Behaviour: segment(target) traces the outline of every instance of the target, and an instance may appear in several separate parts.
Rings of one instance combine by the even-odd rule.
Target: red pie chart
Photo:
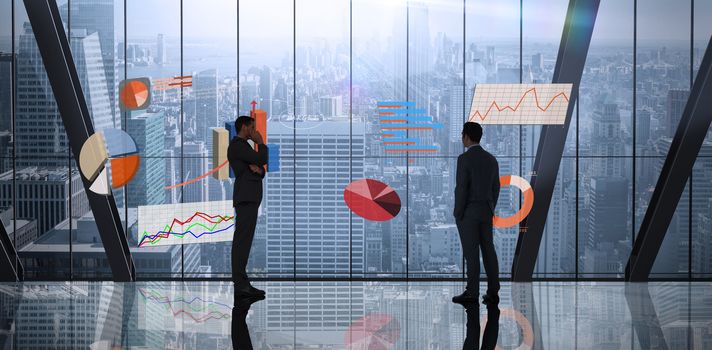
[[[119,100],[121,109],[127,111],[147,108],[150,103],[151,96],[150,93],[150,81],[146,78],[139,78],[137,79],[130,79],[122,81],[119,88]]]
[[[400,325],[397,319],[389,315],[383,314],[370,314],[353,322],[345,334],[345,343],[348,350],[386,350],[391,349],[398,340],[400,336]]]
[[[376,221],[385,221],[393,219],[400,211],[401,207],[401,201],[395,190],[383,182],[371,179],[362,179],[351,183],[344,189],[344,200],[351,211],[367,220]]]

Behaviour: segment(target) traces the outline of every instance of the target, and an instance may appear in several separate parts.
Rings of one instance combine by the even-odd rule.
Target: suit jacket
[[[231,141],[228,148],[228,156],[229,164],[233,171],[235,176],[233,195],[233,206],[241,202],[252,202],[261,203],[262,197],[262,180],[265,175],[264,170],[261,175],[254,173],[249,169],[249,165],[252,164],[262,167],[268,163],[268,150],[267,146],[260,143],[256,152],[246,140],[236,136]]]
[[[455,194],[454,216],[459,219],[463,218],[467,207],[471,205],[482,205],[489,208],[491,212],[486,214],[489,218],[493,217],[500,190],[499,172],[498,163],[495,157],[478,145],[471,147],[465,152],[458,157],[457,166]],[[480,219],[487,220],[486,216]]]

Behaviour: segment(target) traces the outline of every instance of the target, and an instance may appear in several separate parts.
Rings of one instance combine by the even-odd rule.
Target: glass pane
[[[709,201],[712,196],[712,185],[709,180],[712,176],[712,145],[708,142],[703,144],[702,149],[693,169],[692,180],[692,250],[691,255],[693,277],[698,278],[710,277],[712,274],[712,250],[710,244],[709,225],[712,218],[712,202]]]
[[[696,79],[701,62],[712,36],[712,22],[706,20],[703,18],[708,18],[712,13],[712,2],[698,2],[700,1],[694,3],[694,13],[693,44],[693,79]],[[708,131],[707,140],[712,140],[710,131]]]
[[[364,168],[359,172],[352,172],[352,180],[373,179],[391,187],[396,193],[401,203],[397,214],[394,218],[383,221],[366,220],[352,211],[352,224],[354,228],[361,226],[364,232],[363,236],[365,247],[365,270],[354,269],[354,274],[363,272],[365,277],[375,277],[384,276],[405,277],[406,267],[406,197],[407,193],[405,168],[406,164],[405,158],[380,157],[368,157],[363,159]]]
[[[534,273],[537,277],[548,278],[572,278],[576,272],[575,260],[576,230],[576,158],[564,157],[561,162],[550,205]],[[530,175],[533,162],[533,158],[526,158],[524,161],[526,172]],[[514,197],[521,203],[523,199],[520,193]],[[529,182],[534,176],[524,176]],[[520,208],[521,204],[514,208]],[[519,228],[515,225],[514,229]],[[579,216],[581,211],[579,207]]]
[[[183,109],[183,127],[181,137],[183,141],[183,181],[191,181],[221,165],[214,162],[215,147],[227,148],[227,144],[214,144],[213,129],[233,125],[237,115],[237,43],[238,25],[236,1],[184,1],[183,26],[183,73],[193,77],[193,86],[184,90]],[[207,244],[183,244],[184,272],[193,276],[230,276],[232,242],[213,242],[213,236],[201,236],[196,240],[208,240]],[[199,212],[226,217],[234,215],[231,204],[222,206],[219,202],[232,200],[232,181],[216,179],[212,175],[182,187],[183,203],[194,203]],[[233,235],[234,227],[221,222],[211,235]],[[217,212],[217,207],[224,208],[225,212]],[[189,260],[189,255],[196,255],[194,259]],[[226,228],[226,231],[216,232]]]
[[[352,2],[352,39],[353,51],[352,74],[353,78],[352,139],[351,151],[354,158],[364,156],[363,162],[364,168],[360,170],[352,169],[352,180],[373,179],[388,185],[395,190],[401,201],[401,209],[394,219],[383,221],[366,220],[352,212],[351,217],[353,228],[351,233],[354,240],[359,236],[364,240],[365,268],[354,269],[354,273],[367,273],[367,277],[396,275],[405,276],[407,265],[407,239],[406,222],[407,198],[406,161],[404,153],[386,152],[378,112],[378,102],[395,102],[406,101],[406,69],[407,59],[406,24],[407,10],[405,1],[366,1]]]
[[[457,162],[456,158],[438,158],[418,159],[429,162],[421,166],[409,166],[408,226],[409,242],[408,253],[409,275],[413,277],[444,278],[461,277],[464,269],[461,241],[453,215],[455,179]],[[431,172],[427,169],[440,169],[436,172]]]
[[[631,206],[632,202],[631,193],[634,184],[630,181],[633,172],[627,171],[621,174],[607,173],[605,169],[615,168],[632,169],[632,158],[619,158],[596,157],[579,159],[579,193],[578,226],[579,272],[588,278],[622,278],[630,253],[632,245],[632,213]]]
[[[466,56],[465,67],[466,95],[464,103],[465,109],[465,119],[469,114],[474,90],[477,83],[520,83],[520,56],[519,52],[520,28],[520,0],[498,1],[494,3],[484,0],[466,1]],[[484,128],[483,147],[496,156],[518,156],[520,152],[520,127],[510,125],[489,125]],[[459,141],[462,125],[451,124],[451,139],[455,142]]]
[[[279,171],[267,173],[264,182],[265,190],[251,255],[251,261],[248,265],[248,273],[265,273],[270,277],[292,277],[294,273],[295,221],[294,209],[295,201],[295,176],[294,89],[294,52],[293,48],[294,30],[294,9],[292,1],[282,0],[258,1],[250,0],[239,2],[239,89],[238,110],[240,115],[249,115],[252,101],[256,101],[256,107],[266,112],[268,119],[266,141],[274,150],[273,144],[279,147]]]
[[[13,65],[15,54],[13,49],[12,26],[13,21],[12,0],[4,0],[0,2],[0,106],[0,175],[12,167],[11,160],[3,159],[12,157],[12,132],[14,127],[12,118],[13,78]]]
[[[636,94],[637,106],[636,114],[637,124],[637,154],[641,156],[653,155],[658,156],[665,156],[670,146],[670,141],[676,130],[689,94],[690,82],[690,1],[652,0],[639,5],[637,12],[638,17],[637,40],[637,90]]]
[[[129,242],[138,278],[165,277],[180,277],[183,267],[191,254],[181,249],[180,245],[166,245],[146,243],[145,235],[149,235],[152,241],[158,241],[160,228],[149,222],[138,222],[143,218],[139,213],[146,209],[150,217],[163,217],[156,207],[148,208],[144,206],[177,204],[184,201],[184,190],[190,187],[165,188],[188,180],[184,171],[186,167],[180,159],[183,152],[183,115],[181,107],[187,105],[181,93],[189,89],[172,78],[192,74],[182,69],[180,7],[170,0],[151,0],[138,3],[126,2],[126,37],[120,36],[121,42],[118,52],[119,59],[123,59],[125,73],[120,79],[146,78],[151,82],[150,103],[146,109],[132,110],[126,107],[122,111],[122,128],[136,141],[141,161],[141,165],[135,177],[128,185],[126,191],[126,213]],[[171,220],[161,223],[170,227]],[[173,83],[180,85],[167,85]]]
[[[632,1],[618,1],[614,2],[601,2],[579,90],[580,156],[620,156],[632,154],[632,124],[633,82],[632,78],[633,32],[633,14],[634,10]],[[618,176],[631,173],[631,168],[614,170],[623,172],[614,174]],[[645,143],[645,136],[638,133],[636,141]],[[639,127],[642,120],[638,119]]]
[[[522,48],[522,83],[551,83],[558,53],[569,1],[565,0],[545,0],[533,2],[522,2],[522,25],[523,29]],[[539,141],[539,136],[541,132],[541,126],[537,125],[522,126],[522,156],[535,156]],[[576,129],[570,129],[570,133]]]
[[[406,39],[406,2],[401,0],[385,2],[368,0],[353,3],[353,63],[352,67],[353,81],[353,109],[354,123],[365,123],[365,147],[367,156],[381,157],[395,154],[384,151],[381,126],[377,117],[377,102],[406,101],[406,56],[407,52]],[[402,157],[403,153],[394,153]]]

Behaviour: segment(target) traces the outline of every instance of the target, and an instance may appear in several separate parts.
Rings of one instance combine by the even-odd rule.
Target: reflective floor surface
[[[648,284],[543,282],[528,284],[503,283],[499,307],[452,304],[451,297],[461,292],[464,284],[457,282],[398,283],[392,282],[257,282],[253,285],[268,292],[265,300],[234,299],[230,282],[148,282],[126,283],[97,282],[0,284],[0,349],[230,349],[343,349],[366,350],[407,349],[478,349],[480,344],[490,349],[712,349],[712,283],[652,283]]]

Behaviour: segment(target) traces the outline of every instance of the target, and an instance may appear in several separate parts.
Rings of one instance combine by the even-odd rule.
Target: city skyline
[[[93,14],[110,22],[122,17],[124,10],[106,5],[90,10],[91,0],[75,0],[63,10],[82,12],[72,24],[70,38],[96,129],[120,126],[140,141],[144,163],[135,181],[116,197],[121,211],[131,214],[138,205],[223,200],[231,191],[231,183],[208,178],[181,189],[165,190],[167,186],[189,180],[212,169],[210,130],[249,112],[253,100],[270,115],[267,137],[281,144],[282,170],[266,177],[268,199],[261,210],[255,256],[249,270],[257,274],[318,273],[373,275],[459,276],[463,271],[450,216],[455,158],[461,151],[458,131],[466,116],[474,87],[480,83],[535,83],[551,81],[566,4],[552,1],[561,17],[543,26],[524,20],[521,57],[518,42],[479,32],[491,22],[518,39],[519,16],[487,15],[477,11],[477,3],[468,5],[466,22],[460,17],[443,25],[445,19],[462,12],[462,6],[441,6],[436,2],[412,2],[406,16],[387,17],[388,13],[405,13],[406,7],[398,3],[386,4],[387,33],[372,41],[375,34],[362,19],[368,5],[353,4],[352,42],[348,37],[348,7],[339,2],[326,9],[347,22],[331,19],[312,21],[310,25],[331,30],[329,35],[298,28],[293,38],[290,7],[279,7],[271,18],[287,18],[275,27],[276,36],[253,35],[265,26],[251,16],[241,17],[239,58],[236,37],[200,43],[195,20],[212,7],[187,15],[182,53],[177,21],[168,29],[152,25],[152,31],[123,35],[123,22],[111,29],[83,17]],[[655,47],[643,43],[651,32],[639,33],[637,67],[633,67],[633,24],[624,5],[603,4],[580,87],[579,110],[573,119],[535,273],[543,277],[567,277],[577,273],[621,277],[631,244],[669,144],[670,129],[677,124],[689,85],[689,61],[699,64],[700,51],[657,42]],[[309,184],[322,172],[346,158],[351,164],[336,167],[335,180],[344,187],[343,178],[375,178],[393,186],[404,200],[404,210],[393,221],[379,225],[350,215],[336,187],[331,188],[329,206],[309,206],[304,218],[309,226],[333,211],[347,215],[349,226],[337,234],[332,253],[345,259],[346,266],[322,260],[317,264],[297,264],[298,255],[324,254],[325,247],[299,248],[293,257],[295,237],[309,241],[290,209],[302,199],[327,195]],[[5,131],[5,143],[14,140],[16,158],[5,158],[2,169],[23,171],[28,165],[68,173],[68,149],[50,89],[39,95],[18,94],[15,129]],[[383,152],[376,120],[376,101],[407,99],[424,109],[445,128],[417,135],[441,150],[432,157],[387,155]],[[653,272],[676,274],[690,268],[701,272],[712,271],[712,261],[700,252],[687,267],[687,241],[675,242],[710,220],[705,200],[712,190],[697,184],[692,207],[683,203],[661,252],[660,264]],[[533,126],[486,126],[484,146],[500,159],[500,172],[529,178],[540,130]],[[121,115],[110,97],[123,77],[168,78],[182,74],[194,74],[193,88],[155,92],[153,103],[142,116]],[[29,28],[24,26],[17,42],[18,89],[29,89],[47,83]],[[184,271],[211,271],[205,276],[229,274],[228,245],[216,243],[199,248],[200,261]],[[518,234],[517,227],[497,230],[495,240],[503,276],[509,272]],[[31,111],[57,127],[36,135],[24,106],[47,100],[46,109]],[[503,188],[497,215],[512,215],[519,208],[519,192]],[[57,141],[47,145],[57,152],[55,157],[39,151],[29,138],[44,135]],[[91,212],[64,209],[60,217],[72,227]],[[619,38],[625,44],[610,44],[608,26],[631,31]],[[145,20],[134,9],[128,8],[129,29]],[[175,274],[176,261],[166,255],[165,274]],[[694,252],[704,251],[712,242],[695,242]],[[34,221],[25,211],[15,210],[17,219]],[[712,165],[703,159],[698,162],[701,175]],[[57,244],[55,253],[66,255],[70,248]],[[331,152],[330,138],[344,141]],[[687,212],[693,212],[692,227],[685,226]],[[299,17],[309,12],[308,4],[298,8]],[[171,13],[161,13],[156,22],[164,23]],[[74,185],[71,191],[83,197],[83,188]],[[287,254],[278,264],[272,252]],[[639,16],[639,26],[650,22],[646,16]],[[706,143],[701,157],[712,156]],[[133,240],[134,225],[124,228]],[[106,30],[114,30],[113,40],[106,39]],[[302,175],[297,158],[308,171]],[[616,217],[613,224],[599,218]],[[537,13],[525,7],[524,16]],[[448,235],[443,243],[434,237]],[[638,73],[634,90],[633,69]],[[637,137],[633,143],[633,119]],[[326,236],[317,235],[322,246]],[[286,203],[276,208],[273,201]]]

